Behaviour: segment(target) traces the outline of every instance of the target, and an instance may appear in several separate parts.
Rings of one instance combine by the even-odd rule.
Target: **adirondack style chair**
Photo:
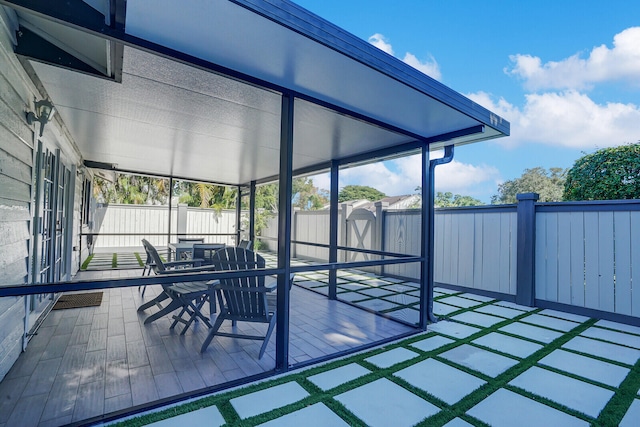
[[[215,292],[221,309],[201,348],[201,352],[205,352],[214,337],[222,336],[245,339],[264,340],[259,353],[259,359],[263,356],[264,352],[274,328],[276,320],[275,313],[275,307],[270,306],[267,300],[267,294],[273,291],[273,287],[265,287],[265,276],[250,276],[233,278],[220,279],[218,284],[214,286]],[[216,271],[231,271],[248,270],[266,267],[264,258],[252,251],[237,247],[227,247],[215,252],[213,265]],[[269,325],[265,335],[261,336],[222,332],[220,328],[225,320],[229,320],[233,322],[252,322],[265,323]]]
[[[146,318],[143,324],[148,324],[180,308],[180,314],[173,316],[174,320],[171,326],[171,330],[179,323],[186,324],[180,334],[184,334],[193,321],[201,318],[209,328],[211,325],[208,318],[202,314],[201,309],[209,294],[210,286],[204,281],[196,281],[192,282],[177,282],[163,285],[163,290],[156,298],[143,304],[138,309],[138,313],[155,305],[159,307],[159,311]],[[156,249],[147,241],[143,238],[143,244],[149,256],[153,262],[153,270],[158,275],[182,274],[192,272],[200,272],[212,270],[212,265],[187,268],[185,267],[196,264],[200,264],[202,260],[177,261],[167,263],[163,262]],[[170,300],[165,306],[159,304],[166,300]],[[187,319],[183,317],[185,313],[189,315]]]

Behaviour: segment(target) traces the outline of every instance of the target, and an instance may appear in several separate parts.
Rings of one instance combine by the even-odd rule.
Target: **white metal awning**
[[[22,47],[19,35],[16,52],[29,60],[85,160],[111,164],[122,170],[238,185],[279,175],[281,93],[290,93],[295,97],[293,170],[325,165],[330,161],[403,146],[416,140],[431,143],[433,147],[454,143],[463,144],[508,135],[509,123],[454,91],[391,56],[292,3],[281,0],[127,0],[125,15],[122,1],[87,0],[93,9],[71,8],[63,13],[43,0],[0,1],[15,10],[18,26],[71,56],[66,62],[48,58],[37,49]]]

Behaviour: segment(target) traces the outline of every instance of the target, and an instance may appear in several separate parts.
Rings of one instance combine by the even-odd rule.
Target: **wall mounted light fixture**
[[[32,125],[35,121],[40,123],[40,129],[39,136],[42,137],[45,124],[49,122],[53,117],[55,113],[55,108],[49,99],[44,99],[40,101],[34,101],[35,107],[36,112],[28,112],[26,117],[28,125]]]

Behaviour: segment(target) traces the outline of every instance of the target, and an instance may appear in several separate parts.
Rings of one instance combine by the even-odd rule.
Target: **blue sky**
[[[525,169],[539,166],[569,168],[580,157],[597,149],[640,140],[640,2],[627,0],[585,1],[503,1],[359,0],[297,0],[298,4],[397,57],[509,120],[511,124],[511,137],[461,147],[456,150],[454,163],[439,168],[436,177],[436,190],[470,195],[488,203],[500,183],[520,176]],[[412,193],[419,180],[419,161],[415,158],[352,169],[341,175],[340,186],[351,184],[371,185],[390,195]],[[313,180],[321,187],[328,187],[327,177],[318,177]]]

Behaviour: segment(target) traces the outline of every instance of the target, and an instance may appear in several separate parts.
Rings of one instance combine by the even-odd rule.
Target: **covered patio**
[[[51,100],[57,112],[52,123],[31,128],[21,123],[32,144],[35,188],[25,185],[33,204],[28,229],[33,235],[14,244],[28,254],[24,271],[12,272],[0,290],[0,297],[10,297],[12,312],[25,308],[24,325],[14,319],[2,340],[21,340],[24,351],[0,385],[15,391],[19,379],[24,387],[17,399],[6,402],[17,415],[38,402],[46,408],[34,424],[93,422],[228,387],[362,349],[426,329],[433,316],[432,260],[433,242],[433,170],[438,165],[452,160],[455,146],[508,135],[509,123],[431,78],[288,1],[223,0],[208,2],[143,1],[71,1],[56,5],[44,0],[0,0],[13,65],[19,64],[31,87],[15,97],[31,107],[29,90]],[[250,274],[277,277],[277,327],[264,359],[255,358],[255,346],[230,339],[217,340],[203,356],[196,350],[206,330],[199,324],[182,337],[168,330],[168,318],[144,327],[135,309],[142,301],[138,286],[221,279],[230,275],[224,272],[201,272],[168,277],[148,277],[124,270],[75,274],[72,260],[86,256],[86,221],[92,205],[86,183],[95,175],[106,176],[115,173],[133,173],[236,187],[249,204],[248,239],[260,240],[255,231],[255,187],[275,181],[279,187],[277,249],[269,265]],[[388,253],[338,245],[338,195],[340,171],[346,168],[411,154],[421,155],[421,170],[416,171],[422,190],[420,254]],[[387,293],[410,296],[413,306],[405,318],[355,307],[338,294],[346,292],[341,274],[399,263],[420,264],[420,280],[404,291]],[[331,178],[329,244],[292,241],[292,177],[328,171]],[[46,313],[60,293],[104,289],[104,299],[100,307]],[[291,244],[321,246],[328,250],[327,261],[297,265],[291,254]],[[347,262],[341,253],[368,252],[370,259]],[[312,286],[313,274],[324,274],[327,283]],[[445,157],[430,160],[430,151],[445,148]],[[298,285],[289,293],[288,278],[296,273]],[[57,237],[52,237],[33,224],[46,224]],[[379,278],[389,289],[400,282]],[[35,299],[43,316],[32,315]]]

